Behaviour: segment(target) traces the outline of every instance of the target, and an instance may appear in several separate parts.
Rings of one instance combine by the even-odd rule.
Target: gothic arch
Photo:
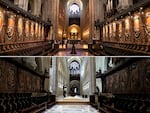
[[[69,7],[73,4],[76,3],[80,8],[81,11],[83,8],[83,4],[81,0],[68,0],[67,4],[67,8],[69,11]]]
[[[68,67],[72,61],[78,61],[81,66],[81,62],[82,62],[80,58],[78,57],[72,57],[68,59]]]
[[[80,82],[76,80],[74,80],[70,82],[70,93],[72,96],[77,95],[81,94],[80,93]],[[75,90],[76,90],[76,91],[75,92]]]

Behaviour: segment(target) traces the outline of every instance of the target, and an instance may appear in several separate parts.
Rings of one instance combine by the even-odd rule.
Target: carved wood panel
[[[6,83],[6,77],[7,79],[5,72],[4,74],[5,70],[4,71],[5,67],[5,63],[4,62],[0,60],[0,92],[3,91],[7,90],[6,89],[6,85],[7,81]]]
[[[30,72],[27,72],[29,71],[23,69],[23,68],[18,67],[18,66],[7,62],[2,60],[1,58],[0,61],[0,93],[8,92],[12,93],[17,92],[21,93],[25,93],[40,92],[41,90],[41,84],[42,86],[41,78],[35,75]]]
[[[110,76],[106,77],[106,92],[113,93],[150,93],[150,59],[143,59],[143,60],[136,63],[134,63],[127,67],[119,71],[118,71]]]
[[[26,83],[25,71],[21,69],[18,69],[18,92],[24,92],[26,87],[25,86],[27,82]]]
[[[5,12],[1,7],[0,9],[0,43],[3,43],[4,42],[4,38],[5,26],[4,28],[5,22]]]
[[[16,77],[17,71],[16,73],[17,69],[16,66],[12,64],[8,63],[6,63],[5,72],[6,72],[7,82],[7,90],[11,92],[11,91],[15,91],[16,89],[16,84],[17,82]]]

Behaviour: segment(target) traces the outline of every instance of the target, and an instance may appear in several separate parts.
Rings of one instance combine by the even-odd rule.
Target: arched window
[[[72,61],[70,64],[69,68],[70,70],[70,74],[72,75],[76,75],[80,74],[80,66],[79,62],[75,61]]]
[[[75,14],[75,15],[80,13],[80,9],[79,5],[78,5],[75,3],[74,3],[70,6],[69,11],[70,14]]]

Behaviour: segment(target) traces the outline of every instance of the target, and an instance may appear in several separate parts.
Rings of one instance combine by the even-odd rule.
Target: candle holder
[[[71,35],[72,37],[73,35],[72,46],[71,54],[77,54],[75,46],[75,41],[76,37],[75,39],[76,35],[78,38],[78,33],[70,33]]]

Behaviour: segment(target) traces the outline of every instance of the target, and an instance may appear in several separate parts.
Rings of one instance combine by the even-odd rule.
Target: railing
[[[10,2],[11,1],[5,0],[1,0],[0,3],[0,54],[3,55],[33,55],[40,54],[43,52],[44,46],[43,44],[49,41],[48,37],[45,36],[50,32],[46,30],[51,26],[50,20],[49,22],[42,21],[39,17],[37,17],[35,16],[30,13],[23,10]],[[32,51],[34,53],[29,53]]]

